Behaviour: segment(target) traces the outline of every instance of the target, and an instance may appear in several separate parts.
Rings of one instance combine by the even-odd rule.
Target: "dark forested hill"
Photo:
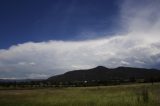
[[[82,81],[115,81],[133,81],[137,80],[150,81],[159,81],[160,79],[160,70],[154,69],[135,68],[127,67],[120,67],[112,69],[107,68],[102,66],[99,66],[91,69],[81,70],[70,71],[60,75],[53,76],[49,78],[48,77],[48,81],[57,82],[65,82]]]
[[[121,84],[125,83],[125,84],[137,82],[139,83],[148,82],[156,82],[160,82],[160,70],[154,69],[136,68],[128,67],[124,67],[112,68],[112,69],[101,66],[96,67],[91,69],[81,70],[70,71],[60,75],[53,76],[47,79],[40,80],[36,79],[24,79],[20,80],[0,79],[0,86],[4,87],[8,87],[12,88],[17,87],[23,88],[28,87],[32,88],[35,87],[51,87],[53,86],[58,87],[77,86],[97,86],[114,85]]]

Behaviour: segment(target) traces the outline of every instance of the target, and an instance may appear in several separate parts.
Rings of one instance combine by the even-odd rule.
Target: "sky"
[[[155,68],[160,69],[160,12],[159,14],[160,6],[160,0],[83,0],[0,0],[0,73],[1,71],[0,78],[6,79],[39,78],[47,78],[53,75],[61,74],[68,71],[80,69],[92,68],[101,65],[111,68],[122,66],[145,68]]]
[[[7,48],[13,45],[30,41],[38,42],[52,40],[83,40],[91,38],[98,36],[105,36],[111,33],[115,33],[115,28],[119,26],[116,23],[114,18],[118,16],[118,11],[117,1],[113,0],[101,0],[101,3],[97,0],[0,0],[0,15],[1,13],[0,22],[0,37],[1,41],[0,44],[0,48]]]

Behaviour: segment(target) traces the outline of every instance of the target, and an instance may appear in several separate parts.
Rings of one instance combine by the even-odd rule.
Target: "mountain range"
[[[103,66],[99,66],[91,69],[78,70],[70,71],[60,75],[53,76],[47,79],[48,81],[55,82],[65,82],[82,81],[89,81],[87,82],[94,81],[116,81],[114,80],[125,81],[138,80],[149,81],[153,80],[156,81],[160,81],[160,70],[156,69],[149,69],[141,68],[125,67],[111,68],[107,68]]]

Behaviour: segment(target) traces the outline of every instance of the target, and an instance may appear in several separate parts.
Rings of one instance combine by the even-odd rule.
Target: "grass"
[[[158,83],[153,85],[149,84],[145,84],[125,85],[112,86],[102,87],[79,87],[59,88],[46,88],[42,89],[24,90],[0,90],[0,106],[160,106],[160,84]]]

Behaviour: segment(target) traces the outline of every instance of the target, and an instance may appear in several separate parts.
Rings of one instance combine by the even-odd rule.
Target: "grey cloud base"
[[[159,68],[160,58],[160,42],[148,42],[143,39],[138,41],[138,39],[134,40],[128,36],[115,36],[113,38],[81,42],[70,42],[54,41],[39,43],[27,43],[11,47],[10,49],[6,50],[0,50],[0,70],[2,74],[0,76],[1,78],[5,78],[13,76],[17,78],[17,77],[34,78],[45,78],[51,75],[55,74],[59,74],[69,70],[78,69],[90,68],[94,67],[98,65],[103,65],[107,67],[129,66],[134,67],[158,68]]]

